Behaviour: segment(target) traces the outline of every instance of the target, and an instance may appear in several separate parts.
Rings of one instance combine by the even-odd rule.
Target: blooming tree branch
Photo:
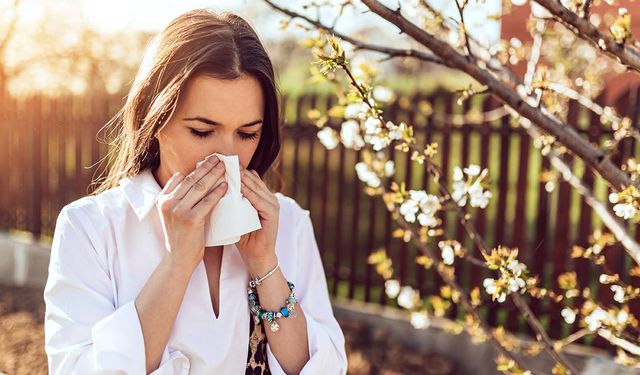
[[[484,287],[502,303],[508,294],[537,334],[537,338],[543,342],[544,347],[555,360],[571,373],[578,373],[576,369],[558,352],[540,322],[519,295],[513,292],[524,290],[526,283],[522,274],[524,265],[516,260],[517,252],[506,249],[488,251],[482,237],[467,218],[468,214],[461,208],[466,205],[468,197],[470,205],[485,208],[492,193],[482,190],[480,183],[486,173],[477,167],[468,168],[463,171],[457,168],[454,174],[454,191],[450,192],[440,179],[442,173],[429,154],[420,155],[420,151],[413,146],[412,130],[402,123],[399,127],[391,123],[386,123],[386,129],[380,125],[385,123],[380,111],[372,104],[367,90],[353,75],[346,63],[345,55],[336,42],[330,42],[334,51],[334,56],[317,55],[325,65],[325,70],[340,68],[345,71],[350,80],[350,84],[357,90],[361,99],[373,116],[366,119],[369,124],[367,132],[370,136],[367,141],[373,144],[374,150],[383,148],[391,144],[391,140],[403,140],[408,137],[399,147],[405,152],[413,152],[413,159],[426,164],[426,170],[433,175],[445,200],[451,200],[458,211],[458,218],[474,242],[485,258],[489,268],[499,269],[502,275],[499,280],[485,279]],[[423,211],[417,217],[422,226],[434,227],[438,224],[434,216],[439,203],[436,197],[419,191],[410,191],[411,200],[405,201],[405,193],[401,189],[399,194],[388,195],[378,180],[374,185],[380,188],[387,204],[392,209],[399,203],[398,213],[411,222],[415,221],[415,215],[419,210]],[[453,277],[444,271],[437,269],[442,278],[459,293],[464,293]],[[426,255],[433,259],[431,253],[423,244],[418,247],[426,250]],[[404,228],[413,233],[413,238],[418,238],[412,228]],[[463,305],[467,308],[471,307],[462,299]],[[469,177],[468,181],[464,181],[465,172]],[[437,260],[433,260],[437,266]]]
[[[615,190],[621,190],[627,186],[634,185],[630,178],[615,165],[605,158],[604,154],[595,146],[591,144],[570,127],[566,126],[542,108],[535,107],[513,90],[484,69],[472,58],[465,57],[444,41],[440,40],[409,21],[399,13],[387,7],[376,0],[361,0],[369,9],[397,27],[418,42],[428,48],[442,59],[448,61],[457,69],[464,71],[481,83],[487,86],[489,91],[505,103],[546,132],[554,136],[558,142],[565,146],[608,181]]]

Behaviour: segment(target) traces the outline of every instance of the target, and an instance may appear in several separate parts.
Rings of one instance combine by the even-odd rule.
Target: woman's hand
[[[261,276],[277,265],[277,259],[275,251],[275,246],[278,229],[279,215],[279,204],[276,196],[269,190],[256,171],[246,169],[240,165],[241,179],[241,194],[248,199],[258,213],[262,228],[258,230],[243,235],[236,245],[252,277]]]
[[[204,235],[205,220],[227,190],[227,185],[224,179],[225,170],[224,163],[215,156],[210,156],[197,164],[195,169],[186,177],[178,172],[171,177],[162,190],[158,198],[157,206],[159,210],[169,257],[174,261],[188,268],[191,273],[203,258],[205,250]]]

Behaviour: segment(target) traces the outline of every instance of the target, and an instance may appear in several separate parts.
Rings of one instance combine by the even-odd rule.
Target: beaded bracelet
[[[256,325],[261,323],[261,320],[265,320],[269,323],[271,331],[274,332],[278,331],[280,327],[276,320],[285,317],[296,317],[295,304],[297,304],[297,300],[295,295],[294,284],[288,281],[286,281],[291,292],[285,302],[284,306],[279,309],[279,311],[267,311],[260,306],[257,291],[250,285],[248,289],[248,298],[251,312]]]
[[[256,287],[260,285],[261,285],[262,281],[263,281],[274,273],[279,267],[279,262],[276,266],[265,275],[261,277],[256,277],[252,279],[249,283],[250,288],[251,287]]]

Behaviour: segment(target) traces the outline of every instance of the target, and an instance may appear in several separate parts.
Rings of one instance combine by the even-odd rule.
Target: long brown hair
[[[134,175],[148,168],[156,169],[160,163],[158,142],[155,136],[171,116],[176,107],[180,92],[185,86],[189,78],[199,74],[204,74],[220,79],[235,79],[245,74],[253,77],[259,81],[265,102],[262,135],[248,168],[253,169],[264,179],[267,172],[272,172],[278,190],[282,188],[282,179],[274,168],[281,146],[281,115],[278,98],[279,94],[271,61],[255,31],[244,19],[232,13],[216,13],[208,9],[196,9],[183,14],[172,21],[150,42],[124,106],[105,127],[115,132],[111,150],[106,158],[114,161],[106,177],[92,193],[97,194],[116,186],[122,178]]]

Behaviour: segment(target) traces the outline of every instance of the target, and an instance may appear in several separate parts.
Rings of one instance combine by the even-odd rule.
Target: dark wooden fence
[[[612,294],[606,285],[599,285],[597,278],[603,270],[587,261],[570,259],[573,244],[587,246],[589,234],[603,226],[589,206],[563,181],[552,191],[547,191],[539,173],[551,167],[523,130],[511,124],[507,117],[475,123],[473,114],[494,109],[499,105],[492,98],[478,97],[458,107],[451,93],[437,92],[426,96],[419,94],[397,100],[386,108],[387,118],[396,122],[404,121],[414,126],[419,143],[438,142],[440,151],[436,159],[446,172],[445,181],[450,181],[453,166],[473,163],[489,168],[493,197],[488,209],[472,211],[473,221],[490,246],[501,244],[519,248],[521,256],[534,274],[540,275],[542,285],[557,291],[557,276],[566,271],[576,271],[583,286],[591,286],[602,303],[612,303]],[[416,247],[391,236],[396,226],[381,200],[365,195],[353,168],[360,153],[339,147],[329,152],[317,141],[317,128],[307,120],[307,111],[313,107],[324,111],[332,106],[333,97],[304,96],[284,99],[288,120],[284,130],[281,171],[285,179],[283,194],[293,197],[303,207],[310,210],[332,294],[385,305],[395,303],[385,296],[383,281],[367,263],[367,257],[375,249],[384,246],[392,258],[396,277],[404,284],[412,285],[424,295],[438,294],[443,283],[433,270],[427,270],[415,263]],[[30,232],[38,239],[50,239],[59,209],[67,203],[88,193],[88,186],[95,172],[95,164],[107,153],[107,146],[96,139],[98,131],[123,103],[117,98],[70,98],[48,99],[34,97],[30,99],[5,101],[0,108],[0,174],[6,178],[0,186],[0,230]],[[568,109],[570,123],[592,141],[601,144],[611,138],[611,132],[604,129],[595,115],[571,101]],[[408,155],[391,149],[391,157],[396,161],[397,179],[407,181],[408,188],[435,191],[434,183],[419,165],[411,163]],[[482,312],[491,324],[504,326],[515,332],[529,332],[524,320],[510,302],[500,305],[489,302]],[[531,304],[555,338],[578,329],[565,324],[560,315],[561,305],[533,300]],[[628,277],[632,262],[619,245],[606,249],[607,269],[620,273],[624,281],[638,286],[638,278]],[[566,160],[603,201],[610,192],[601,179],[585,169],[584,164],[567,156]],[[613,104],[621,113],[631,116],[634,126],[638,126],[638,90],[632,90]],[[483,278],[491,275],[458,261],[456,269],[464,286],[481,286]],[[442,216],[448,237],[459,240],[478,255],[451,212]],[[622,143],[613,157],[618,161],[638,153],[636,142],[629,140]],[[448,317],[461,316],[465,312],[453,308]],[[465,115],[465,121],[451,121],[454,116]],[[640,241],[640,231],[633,227],[632,232]],[[339,127],[339,121],[330,121],[329,126]],[[638,304],[633,304],[635,312],[639,313]]]

